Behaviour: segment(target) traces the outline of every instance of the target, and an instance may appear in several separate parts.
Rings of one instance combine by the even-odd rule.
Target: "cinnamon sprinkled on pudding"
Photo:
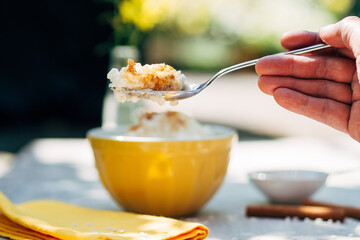
[[[201,124],[194,119],[184,114],[178,112],[170,111],[159,113],[154,112],[146,113],[141,115],[137,124],[130,126],[129,130],[127,135],[145,137],[151,137],[174,138],[178,139],[181,138],[200,138],[204,136],[208,136],[211,132],[209,128]]]

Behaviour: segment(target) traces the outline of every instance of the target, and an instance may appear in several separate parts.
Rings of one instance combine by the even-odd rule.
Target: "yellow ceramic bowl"
[[[234,130],[223,126],[211,125],[212,129],[217,133],[213,136],[199,140],[176,140],[156,138],[146,138],[123,136],[121,128],[114,130],[106,130],[99,128],[90,130],[87,135],[93,150],[98,171],[102,182],[114,199],[127,210],[140,213],[159,215],[171,217],[188,215],[197,211],[212,197],[222,183],[227,169],[232,140],[236,135]]]

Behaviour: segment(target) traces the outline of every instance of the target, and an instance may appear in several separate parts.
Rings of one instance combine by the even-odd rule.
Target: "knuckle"
[[[349,22],[356,21],[360,18],[356,16],[348,16],[344,18],[343,20],[344,22],[351,21]]]
[[[325,124],[329,124],[329,121],[328,116],[330,115],[329,112],[330,106],[329,108],[329,103],[328,101],[324,101],[321,109],[320,115],[322,119],[323,119]]]
[[[318,95],[322,97],[325,97],[329,95],[329,86],[327,81],[321,80],[319,82]]]
[[[323,57],[325,58],[319,58],[316,65],[315,63],[315,67],[317,67],[314,69],[316,77],[319,78],[327,78],[328,72],[329,58],[327,57]]]
[[[360,23],[359,20],[360,20],[359,17],[353,16],[350,16],[346,17],[342,20],[340,21],[340,25],[346,27],[344,26],[352,25],[356,23]]]

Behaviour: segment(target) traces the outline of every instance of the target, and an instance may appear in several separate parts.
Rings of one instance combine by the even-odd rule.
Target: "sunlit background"
[[[123,64],[122,60],[130,56],[143,63],[165,62],[187,73],[194,78],[206,80],[207,77],[224,67],[269,54],[283,51],[279,43],[280,36],[291,29],[317,31],[320,27],[333,23],[348,15],[360,15],[360,1],[354,0],[198,0],[116,0],[70,1],[51,0],[47,1],[10,1],[2,7],[1,21],[2,25],[0,79],[0,151],[16,152],[32,139],[47,137],[84,137],[88,129],[102,125],[107,84],[106,75],[110,66]],[[231,91],[231,96],[224,93],[229,82],[257,78],[252,68],[241,73],[244,78],[233,76],[225,81],[227,85],[214,86],[207,96],[223,98],[222,106],[210,104],[209,100],[199,98],[200,103],[180,103],[177,109],[196,112],[196,108],[190,109],[189,105],[199,106],[204,113],[197,116],[203,121],[214,121],[237,127],[242,134],[255,138],[277,137],[263,127],[254,132],[254,126],[247,124],[250,120],[244,117],[242,126],[232,122],[242,122],[231,115],[235,111],[243,111],[247,115],[253,111],[251,104],[247,108],[237,109],[236,95],[248,96],[248,103],[252,103],[250,92],[243,88]],[[254,122],[261,125],[267,120],[261,115],[254,114]],[[265,109],[256,109],[269,115],[276,114]],[[222,118],[211,115],[221,110]],[[266,127],[274,128],[281,127],[274,123]],[[209,101],[208,106],[201,105],[201,101]],[[256,87],[255,80],[252,87]],[[227,121],[230,117],[233,121]]]

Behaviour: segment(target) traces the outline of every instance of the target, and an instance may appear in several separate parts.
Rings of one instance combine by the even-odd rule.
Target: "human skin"
[[[318,33],[303,31],[294,31],[284,34],[281,40],[282,46],[288,50],[291,50],[323,42],[335,47],[300,56],[296,55],[268,56],[260,59],[256,65],[256,71],[260,76],[258,82],[259,88],[265,93],[273,96],[276,102],[281,106],[291,111],[311,118],[350,135],[356,141],[360,142],[360,86],[359,82],[360,76],[360,18],[351,16],[344,19],[334,24],[323,27]]]

